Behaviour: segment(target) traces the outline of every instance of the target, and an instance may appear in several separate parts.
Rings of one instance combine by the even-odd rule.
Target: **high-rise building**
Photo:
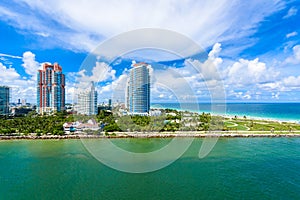
[[[37,111],[41,114],[47,113],[58,112],[63,111],[65,108],[65,77],[63,73],[62,72],[62,68],[58,63],[50,64],[45,63],[42,70],[38,70],[37,83]]]
[[[0,86],[0,115],[8,115],[9,113],[9,91],[10,93],[9,87],[5,86]]]
[[[23,106],[26,105],[26,99],[22,99],[22,104]]]
[[[92,83],[90,91],[88,91],[80,92],[78,95],[78,100],[77,113],[87,115],[96,115],[98,111],[97,104],[97,92],[95,89],[94,82],[92,82]]]
[[[130,114],[137,115],[146,115],[149,113],[150,107],[150,84],[149,65],[145,63],[141,62],[142,63],[138,63],[132,64],[132,67],[130,71],[130,74],[127,86],[126,99],[126,105],[128,110]]]

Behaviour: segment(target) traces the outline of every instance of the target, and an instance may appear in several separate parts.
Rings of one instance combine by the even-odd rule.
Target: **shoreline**
[[[243,116],[246,116],[245,120],[249,120],[262,121],[272,122],[285,123],[290,123],[299,124],[299,120],[291,119],[285,119],[269,118],[259,117],[255,116],[243,115],[239,115],[223,114],[210,114],[213,116],[218,116],[226,118],[233,119],[236,115],[237,117],[237,119],[242,119],[244,120]]]
[[[208,137],[233,138],[266,137],[270,138],[277,137],[300,137],[300,131],[288,132],[290,131],[278,131],[278,133],[270,133],[270,131],[247,131],[215,132],[202,132],[178,132],[172,133],[174,132],[155,133],[133,132],[128,133],[124,132],[120,132],[109,135],[61,135],[63,136],[57,135],[42,135],[44,136],[26,135],[28,136],[22,135],[10,136],[0,135],[0,141],[7,140],[48,140],[55,139],[53,140],[72,139],[94,139],[117,138],[164,138],[185,137],[204,138]]]
[[[244,115],[245,117],[246,115],[247,119],[253,120],[257,120],[270,121],[282,123],[283,122],[289,123],[293,123],[300,124],[300,120],[297,118],[284,118],[276,116],[271,116],[257,115],[248,113],[238,112],[228,112],[224,110],[224,111],[219,112],[215,112],[212,110],[197,110],[180,108],[170,107],[164,107],[161,109],[168,109],[166,108],[172,109],[183,112],[186,111],[200,114],[204,112],[205,113],[209,113],[213,116],[219,116],[229,118],[234,118],[236,115],[239,120],[239,118],[242,119]],[[230,103],[228,104],[239,104],[242,102],[232,103],[228,102]],[[214,104],[209,103],[205,102],[204,104],[211,104],[211,106],[214,105]],[[226,108],[228,103],[222,103],[223,104],[224,104]],[[156,107],[152,107],[150,108],[157,109]],[[219,103],[215,103],[217,106]]]
[[[246,119],[249,120],[255,120],[272,122],[285,123],[293,123],[300,124],[300,120],[296,119],[288,119],[273,117],[267,116],[269,117],[264,116],[260,116],[250,115],[246,113],[217,113],[210,111],[200,111],[188,110],[182,109],[170,108],[181,112],[185,112],[186,111],[199,114],[206,113],[210,113],[212,117],[213,116],[228,118],[233,119],[236,115],[237,119],[245,119],[242,117],[246,116]],[[164,108],[162,109],[166,109],[168,108]],[[154,107],[153,109],[155,109]]]

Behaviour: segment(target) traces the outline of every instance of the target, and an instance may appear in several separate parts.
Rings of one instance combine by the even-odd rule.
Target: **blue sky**
[[[25,0],[15,1],[5,1],[0,1],[0,85],[6,85],[11,87],[13,103],[19,98],[35,103],[36,95],[36,71],[44,62],[59,63],[67,77],[66,89],[68,102],[72,101],[79,83],[88,82],[92,80],[98,82],[99,102],[107,101],[120,86],[124,85],[133,58],[140,61],[147,60],[152,66],[152,74],[155,78],[152,88],[152,102],[170,102],[176,100],[176,96],[170,87],[178,88],[177,92],[184,91],[184,87],[180,89],[179,83],[184,80],[189,86],[200,101],[209,101],[211,97],[211,88],[222,85],[227,101],[238,102],[299,102],[300,98],[300,10],[300,1],[261,0],[245,1],[239,0],[193,1],[127,1],[88,1],[54,0],[49,2]],[[205,50],[208,55],[200,60],[197,56],[190,56],[176,59],[173,55],[156,51],[142,51],[122,56],[110,65],[103,60],[95,60],[90,63],[90,67],[83,69],[82,64],[88,54],[108,39],[125,32],[135,30],[141,28],[158,28],[171,30],[184,35],[191,39]],[[166,79],[171,86],[167,88],[154,82],[160,79]],[[218,73],[218,78],[211,69],[211,62]],[[197,66],[200,71],[196,72],[191,65]],[[204,82],[201,73],[209,78]]]

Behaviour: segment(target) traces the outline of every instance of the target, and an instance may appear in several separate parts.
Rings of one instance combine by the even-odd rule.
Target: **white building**
[[[78,99],[77,112],[78,114],[91,115],[96,115],[98,111],[97,104],[97,92],[95,89],[95,87],[93,81],[91,87],[90,91],[88,91],[80,92],[78,95]]]
[[[134,115],[147,115],[149,114],[150,106],[150,80],[149,65],[145,63],[141,62],[140,63],[136,63],[132,64],[132,68],[130,70],[130,74],[127,85],[125,97],[126,101],[126,106],[129,112],[129,114]]]

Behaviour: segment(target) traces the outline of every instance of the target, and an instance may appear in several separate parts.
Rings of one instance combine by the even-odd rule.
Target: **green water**
[[[167,167],[157,171],[143,174],[131,174],[117,171],[102,164],[90,155],[79,140],[39,141],[0,141],[0,199],[300,199],[300,138],[232,138],[228,139],[219,139],[215,147],[209,155],[202,160],[197,157],[203,139],[196,139],[185,154],[178,160]],[[152,151],[169,143],[171,139],[114,139],[112,142],[125,149],[135,152]]]

